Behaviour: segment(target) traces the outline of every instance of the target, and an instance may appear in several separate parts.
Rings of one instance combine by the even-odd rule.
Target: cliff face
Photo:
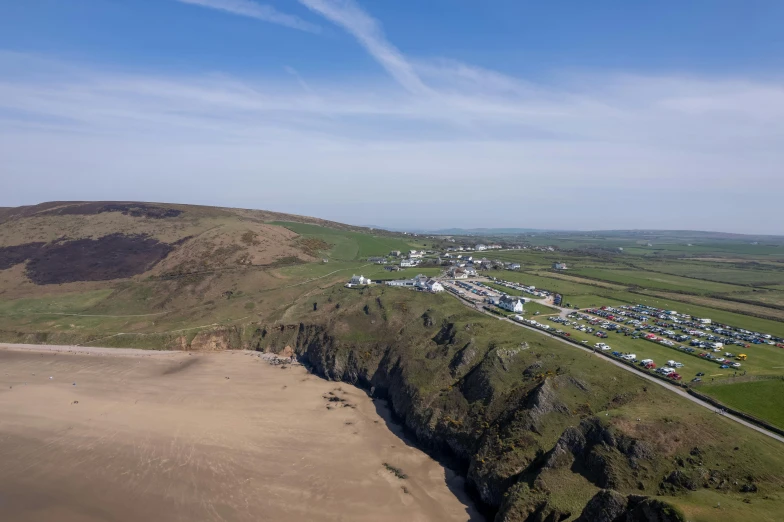
[[[532,351],[528,343],[511,345],[480,341],[476,335],[477,325],[444,322],[438,327],[429,315],[413,328],[391,331],[379,325],[372,339],[361,342],[346,341],[332,325],[304,324],[274,327],[257,338],[256,349],[278,351],[284,346],[293,346],[300,360],[315,373],[328,379],[344,381],[366,388],[373,396],[388,399],[391,408],[423,449],[457,463],[468,478],[468,484],[485,505],[497,512],[496,520],[509,522],[563,520],[576,514],[550,501],[550,491],[540,477],[551,470],[570,469],[597,487],[633,488],[637,482],[655,479],[654,452],[644,442],[616,433],[574,402],[590,399],[590,385],[569,375],[545,354]],[[676,520],[667,518],[638,518],[644,497],[637,497],[633,504],[627,499],[611,509],[602,507],[605,497],[597,497],[585,510],[612,510],[613,520]],[[661,510],[659,504],[645,504],[645,513]]]

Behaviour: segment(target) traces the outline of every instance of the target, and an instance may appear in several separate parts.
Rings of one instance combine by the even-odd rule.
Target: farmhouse
[[[456,268],[452,268],[449,273],[452,278],[456,279],[466,279],[468,276],[465,269],[464,269],[457,267]]]
[[[523,305],[523,301],[518,297],[506,296],[502,296],[498,303],[499,307],[514,313],[522,313],[524,309]]]
[[[567,266],[565,263],[559,262],[555,262],[554,264],[553,262],[552,268],[556,270],[567,270]]]
[[[435,293],[444,291],[444,289],[443,285],[439,282],[433,279],[428,279],[426,283],[426,287],[428,291]]]
[[[475,249],[478,251],[483,251],[487,250],[488,247],[486,245],[482,244],[477,244]]]
[[[400,267],[399,267],[395,265],[389,265],[384,267],[384,269],[387,271],[400,271]]]
[[[512,270],[519,270],[521,267],[522,266],[518,263],[510,263],[507,265],[507,269]]]
[[[401,251],[395,250],[390,252],[390,256],[396,257],[400,257],[401,255]]]
[[[371,284],[371,280],[361,275],[360,276],[354,275],[353,275],[349,283],[349,284],[354,285],[367,285]]]
[[[429,278],[423,275],[418,275],[414,280],[417,288],[422,290],[432,292],[434,293],[444,291],[443,285],[437,281],[432,278]]]
[[[401,268],[405,268],[416,267],[419,263],[419,261],[414,259],[404,259],[400,261],[400,266]]]

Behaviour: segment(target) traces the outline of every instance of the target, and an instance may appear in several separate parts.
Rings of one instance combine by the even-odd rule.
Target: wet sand
[[[308,374],[302,367],[275,367],[246,352],[202,354],[83,348],[28,348],[0,345],[0,520],[37,522],[158,521],[455,521],[480,520],[462,492],[462,480],[390,431],[373,402],[362,391],[345,384],[329,382]],[[385,462],[402,469],[409,478],[399,479],[383,467]],[[338,396],[346,402],[330,402],[323,397]]]

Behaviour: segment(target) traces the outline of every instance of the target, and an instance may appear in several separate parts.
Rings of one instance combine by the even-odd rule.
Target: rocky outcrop
[[[595,416],[582,421],[578,427],[567,428],[546,458],[543,469],[569,468],[583,475],[596,485],[603,488],[626,487],[633,487],[632,480],[648,476],[655,460],[655,453],[645,442],[623,435],[616,434],[613,429],[605,425]]]
[[[684,522],[685,518],[681,512],[671,505],[656,499],[636,495],[624,496],[614,490],[602,490],[591,499],[575,522]]]
[[[187,350],[194,351],[221,351],[236,348],[240,343],[238,330],[234,328],[219,328],[219,329],[200,331],[187,345]]]
[[[471,364],[475,359],[477,355],[477,350],[472,341],[465,345],[462,349],[457,352],[451,361],[449,366],[452,376],[462,375],[466,373],[467,369],[469,369]]]
[[[676,493],[685,490],[697,491],[697,485],[691,477],[682,470],[674,470],[665,478],[660,486],[661,491],[669,493]]]
[[[575,522],[614,522],[627,513],[628,503],[628,498],[613,490],[602,490],[595,495],[587,504],[580,515]]]
[[[675,507],[663,501],[651,498],[645,498],[636,503],[635,496],[630,496],[629,511],[626,515],[620,522],[685,522],[685,516]]]

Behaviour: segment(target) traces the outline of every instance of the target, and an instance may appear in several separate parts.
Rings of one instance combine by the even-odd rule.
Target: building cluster
[[[407,253],[397,250],[390,252],[388,257],[370,257],[367,261],[379,264],[385,264],[386,271],[396,271],[403,268],[412,268],[420,265],[423,261],[424,255],[433,254],[436,252],[420,250],[411,250]]]
[[[426,292],[436,293],[444,291],[443,285],[438,281],[432,278],[420,274],[411,279],[386,281],[387,286],[400,287],[407,287],[422,291],[428,291]]]
[[[356,276],[358,275],[353,275],[349,282],[345,286],[349,288],[359,287],[363,287],[372,284],[371,278],[367,278],[362,275]]]

